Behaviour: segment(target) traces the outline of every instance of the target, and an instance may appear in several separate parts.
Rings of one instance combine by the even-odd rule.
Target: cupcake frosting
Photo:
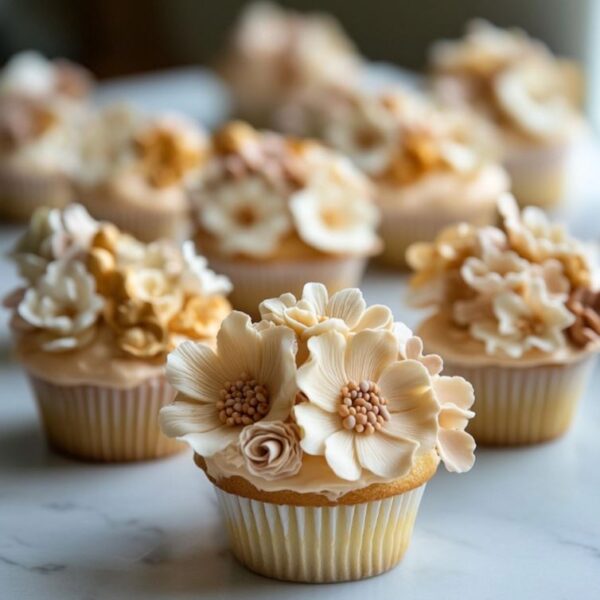
[[[372,201],[369,183],[347,160],[316,143],[289,138],[268,132],[260,132],[243,123],[230,123],[213,136],[211,155],[195,197],[196,213],[199,226],[198,241],[202,247],[215,247],[220,254],[265,260],[276,257],[294,240],[315,253],[365,256],[377,251],[380,244],[375,231],[379,214]]]
[[[439,457],[450,471],[467,471],[473,464],[474,440],[463,430],[473,414],[470,408],[474,400],[473,389],[463,378],[443,376],[441,358],[423,354],[423,344],[405,325],[393,323],[389,309],[379,306],[367,308],[359,290],[344,290],[329,297],[323,285],[307,284],[302,298],[298,301],[290,294],[264,302],[260,309],[266,319],[254,324],[247,315],[235,311],[223,321],[214,350],[200,344],[184,343],[168,356],[167,378],[179,393],[172,405],[161,410],[161,421],[164,432],[188,443],[201,458],[210,478],[217,482],[239,476],[261,491],[289,491],[320,494],[332,500],[375,483],[387,483],[407,476],[423,457]]]
[[[528,365],[551,361],[568,362],[577,354],[596,345],[598,316],[594,288],[596,278],[583,245],[568,235],[564,228],[549,222],[541,210],[531,207],[520,213],[513,196],[505,195],[499,201],[499,209],[503,220],[502,228],[489,227],[481,228],[463,224],[446,228],[432,243],[416,243],[407,250],[407,261],[416,272],[411,281],[411,296],[414,303],[434,309],[436,316],[426,322],[421,332],[436,350],[450,356],[457,353],[472,356],[479,354],[478,363],[514,362]]]

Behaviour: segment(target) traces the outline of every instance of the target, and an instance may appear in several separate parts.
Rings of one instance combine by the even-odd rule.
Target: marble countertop
[[[156,462],[122,465],[87,464],[61,457],[46,450],[26,378],[12,358],[5,317],[0,324],[0,594],[1,600],[107,600],[221,598],[296,598],[311,595],[316,599],[386,598],[487,600],[511,598],[584,599],[600,598],[600,402],[600,371],[598,367],[572,430],[561,440],[535,447],[511,450],[478,449],[476,467],[466,475],[451,475],[441,468],[425,492],[410,548],[400,566],[385,575],[361,582],[320,586],[286,584],[259,577],[239,566],[231,555],[211,485],[193,464],[190,453]],[[418,315],[402,307],[405,279],[388,271],[371,269],[362,285],[368,301],[390,304],[398,318],[414,326]],[[587,238],[600,236],[598,200],[591,192],[585,202],[574,203],[568,215],[575,232]],[[11,264],[0,262],[0,296],[13,288],[17,281]],[[19,232],[14,228],[0,228],[0,251],[3,255]],[[588,153],[579,168],[598,162]],[[586,190],[600,190],[588,177]]]

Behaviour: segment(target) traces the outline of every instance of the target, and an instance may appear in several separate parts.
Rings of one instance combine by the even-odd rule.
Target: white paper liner
[[[122,389],[90,385],[58,385],[29,374],[48,442],[56,450],[84,459],[103,461],[129,461],[153,459],[172,454],[184,449],[184,445],[165,436],[160,430],[158,416],[160,408],[172,402],[175,392],[163,377],[154,378],[128,389]]]
[[[298,299],[301,295],[304,284],[308,282],[319,282],[325,284],[330,293],[349,287],[357,287],[361,281],[367,259],[362,257],[337,257],[291,261],[279,261],[261,262],[239,261],[209,256],[210,267],[218,273],[228,276],[233,284],[233,290],[228,298],[234,308],[258,318],[258,305],[265,299],[275,297],[287,292],[293,293]]]
[[[455,206],[451,210],[428,208],[424,207],[422,211],[415,212],[414,208],[407,209],[400,204],[396,205],[385,204],[381,205],[382,216],[379,233],[384,243],[384,250],[376,259],[389,266],[401,268],[406,268],[405,254],[407,249],[411,244],[424,241],[431,242],[442,229],[458,222],[467,222],[478,226],[495,225],[497,215],[495,202],[483,202],[477,205]]]
[[[215,488],[225,520],[233,552],[237,559],[249,569],[262,575],[282,580],[313,583],[336,582],[362,579],[383,573],[398,564],[408,547],[425,484],[405,493],[382,500],[353,505],[339,505],[331,507],[309,507],[271,504],[231,494]]]
[[[556,438],[566,432],[572,422],[578,404],[593,368],[595,357],[592,353],[570,364],[526,367],[496,366],[477,366],[459,365],[444,359],[444,374],[461,376],[471,382],[475,391],[475,402],[473,409],[476,414],[469,424],[468,430],[475,438],[478,444],[511,446],[538,443]]]
[[[30,173],[26,174],[7,165],[0,165],[0,218],[21,221],[28,220],[36,209],[43,206],[63,208],[73,199],[73,190],[65,177],[59,174]]]
[[[508,151],[508,155],[504,161],[504,165],[511,178],[511,191],[522,206],[531,205],[539,206],[543,208],[550,208],[558,204],[564,198],[568,182],[567,180],[568,168],[572,147],[571,143],[562,143],[552,146]]]

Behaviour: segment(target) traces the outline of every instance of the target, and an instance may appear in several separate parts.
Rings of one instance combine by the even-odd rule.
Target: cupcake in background
[[[538,443],[562,435],[570,425],[592,369],[600,344],[600,295],[597,290],[597,276],[581,244],[569,236],[562,226],[550,223],[539,208],[529,206],[520,214],[513,196],[505,195],[499,202],[503,228],[476,228],[467,224],[456,225],[445,230],[431,243],[414,244],[407,252],[407,261],[416,272],[411,281],[411,295],[414,304],[434,310],[417,330],[428,351],[443,354],[447,372],[466,377],[475,386],[475,416],[469,430],[480,444],[511,445]]]
[[[214,350],[198,343],[186,342],[168,356],[167,377],[178,392],[173,404],[160,410],[163,431],[193,447],[196,463],[214,484],[234,555],[246,567],[262,575],[284,580],[318,583],[364,579],[391,569],[401,560],[409,544],[423,490],[442,460],[449,471],[466,472],[473,466],[475,443],[464,429],[472,414],[473,388],[464,378],[441,375],[443,365],[440,356],[423,356],[421,342],[383,306],[367,307],[359,289],[346,289],[330,295],[322,284],[308,283],[298,301],[289,292],[260,306],[265,320],[254,324],[246,314],[234,311],[223,321]]]
[[[568,160],[572,149],[583,130],[582,106],[584,91],[584,83],[581,71],[573,62],[555,57],[545,45],[528,37],[522,30],[503,30],[479,19],[470,23],[463,39],[456,41],[440,41],[433,46],[430,58],[432,82],[435,94],[444,103],[472,108],[495,127],[499,152],[511,177],[513,192],[520,203],[551,207],[564,197],[567,182]]]
[[[77,198],[95,218],[110,221],[143,241],[150,241],[165,238],[181,241],[189,236],[189,189],[198,180],[207,152],[207,137],[199,127],[184,116],[172,114],[152,116],[144,115],[125,105],[114,105],[91,116],[82,135],[79,151],[80,164],[74,176]]]
[[[339,88],[319,91],[299,97],[278,113],[278,125],[287,131],[318,137],[326,144],[345,155],[373,181],[382,215],[380,233],[384,243],[384,249],[379,259],[391,266],[405,266],[405,251],[414,241],[431,241],[442,228],[456,222],[467,221],[476,225],[494,224],[496,217],[496,202],[499,195],[508,190],[509,180],[504,170],[497,164],[486,159],[483,147],[490,142],[489,131],[460,112],[437,110],[422,97],[402,90],[390,90],[374,93],[367,93]]]
[[[361,79],[362,59],[354,45],[331,15],[317,13],[301,14],[267,2],[256,2],[249,5],[239,18],[221,62],[221,73],[231,89],[235,105],[236,115],[258,125],[270,125],[272,113],[276,108],[303,90],[326,84],[351,85]]]
[[[29,227],[11,254],[25,283],[4,301],[13,312],[12,324],[17,356],[29,376],[49,445],[57,450],[79,458],[104,461],[125,461],[157,458],[179,451],[183,447],[161,435],[158,425],[158,409],[172,400],[173,392],[164,377],[165,355],[182,341],[193,339],[212,345],[221,322],[231,309],[225,295],[231,288],[229,281],[206,268],[206,260],[196,254],[191,241],[181,251],[167,240],[145,244],[119,231],[115,226],[93,220],[82,206],[71,204],[63,210],[42,208],[34,213]]]
[[[380,241],[376,233],[379,213],[371,198],[369,182],[347,159],[314,142],[284,137],[270,132],[260,132],[241,122],[232,122],[213,135],[211,157],[204,171],[200,187],[194,195],[195,213],[197,225],[196,242],[215,270],[224,273],[232,280],[234,288],[231,298],[234,307],[256,316],[261,300],[290,291],[298,296],[307,280],[318,279],[334,291],[359,283],[368,257],[380,251]]]
[[[34,52],[24,52],[13,57],[0,73],[0,218],[12,220],[27,220],[39,206],[64,207],[73,197],[68,178],[77,165],[76,154],[77,138],[86,109],[86,100],[92,84],[91,78],[85,70],[65,61],[49,61]]]

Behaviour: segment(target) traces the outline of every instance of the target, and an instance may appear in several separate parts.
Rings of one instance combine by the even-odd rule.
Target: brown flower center
[[[246,426],[261,420],[270,410],[270,397],[267,388],[243,372],[239,379],[234,382],[225,382],[224,386],[220,393],[220,399],[216,404],[220,421],[227,426]]]
[[[342,425],[347,430],[352,430],[358,433],[370,435],[382,429],[384,425],[390,418],[386,399],[382,397],[379,387],[373,382],[364,380],[359,383],[352,381],[342,388],[338,413],[342,419]]]

